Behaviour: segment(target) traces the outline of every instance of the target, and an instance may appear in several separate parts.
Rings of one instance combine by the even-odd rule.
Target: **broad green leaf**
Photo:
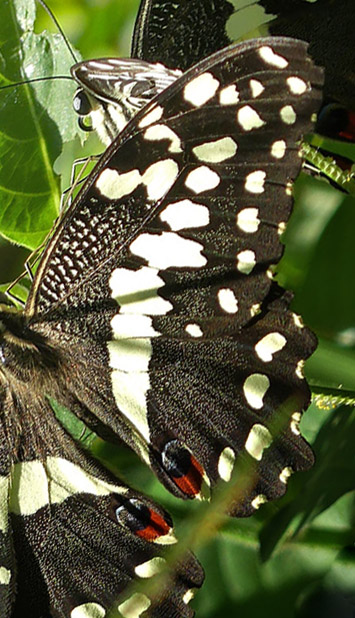
[[[47,234],[58,211],[60,195],[59,179],[53,170],[54,162],[61,152],[63,139],[70,140],[75,136],[77,123],[71,104],[75,86],[71,80],[51,80],[45,82],[22,85],[0,91],[0,233],[7,239],[30,248],[36,248]],[[61,75],[70,76],[70,67],[73,61],[60,35],[45,33],[38,35],[34,33],[35,3],[28,0],[4,0],[0,5],[0,29],[1,53],[0,86],[9,86],[24,80]]]

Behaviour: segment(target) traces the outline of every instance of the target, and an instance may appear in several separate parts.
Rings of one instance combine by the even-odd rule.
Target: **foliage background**
[[[303,418],[302,431],[313,445],[318,460],[314,469],[291,479],[287,496],[276,503],[265,505],[250,519],[216,522],[208,507],[177,501],[157,483],[150,472],[127,450],[97,448],[126,481],[156,498],[173,514],[179,536],[189,538],[193,529],[195,549],[206,571],[206,583],[193,603],[199,618],[252,617],[261,615],[265,618],[355,618],[354,486],[355,468],[355,413],[351,406],[320,408],[313,404]],[[296,207],[285,237],[286,250],[278,270],[279,283],[295,291],[294,307],[319,336],[319,348],[307,365],[307,374],[315,391],[355,397],[355,319],[354,314],[355,200],[320,180],[301,174],[295,189]],[[83,154],[100,152],[103,148],[90,138],[83,147],[79,138],[62,143],[76,134],[76,120],[71,108],[72,84],[50,82],[36,88],[31,115],[40,115],[44,127],[31,132],[23,101],[30,96],[20,88],[0,91],[0,227],[5,235],[30,248],[35,247],[44,236],[57,212],[60,192],[69,185],[72,161]],[[51,0],[50,5],[72,45],[79,49],[83,58],[128,55],[138,0]],[[59,41],[46,34],[38,46],[10,24],[13,6],[21,0],[3,0],[0,9],[0,70],[2,82],[19,81],[18,66],[10,66],[20,35],[27,44],[23,66],[35,66],[39,76],[67,74],[72,60]],[[19,274],[27,251],[1,240],[0,251],[0,279],[9,282]],[[44,28],[55,34],[56,28],[39,6],[35,32],[41,33]],[[355,158],[355,147],[346,153]],[[41,104],[48,96],[51,103]],[[57,174],[51,172],[53,163]]]

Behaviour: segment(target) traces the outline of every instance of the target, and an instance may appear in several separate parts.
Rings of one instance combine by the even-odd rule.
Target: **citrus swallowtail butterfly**
[[[0,588],[2,615],[16,617],[30,611],[32,616],[103,616],[114,600],[122,616],[140,615],[150,604],[149,598],[120,599],[132,577],[154,572],[164,539],[170,531],[169,517],[149,500],[122,486],[88,457],[65,432],[53,414],[48,398],[69,409],[102,437],[131,445],[175,495],[187,498],[201,495],[205,487],[230,478],[235,460],[250,461],[253,471],[249,488],[230,505],[231,514],[248,516],[265,501],[283,495],[290,473],[311,466],[314,456],[297,429],[302,411],[309,402],[309,389],[302,375],[302,364],[315,348],[315,338],[288,308],[290,297],[273,283],[269,268],[283,254],[280,238],[292,206],[291,185],[300,168],[297,144],[320,104],[321,73],[306,55],[306,44],[289,39],[265,39],[226,48],[189,70],[137,114],[106,151],[52,235],[41,260],[23,313],[1,306],[0,374],[1,378],[1,520]],[[192,557],[179,566],[173,583],[149,608],[153,617],[189,616],[186,592],[203,581],[200,569]],[[287,412],[287,425],[277,432],[273,423],[281,408]]]

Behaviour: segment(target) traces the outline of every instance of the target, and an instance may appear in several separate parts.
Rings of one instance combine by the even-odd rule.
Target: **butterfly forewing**
[[[311,128],[311,114],[318,105],[319,90],[309,87],[314,78],[319,84],[319,73],[305,56],[305,45],[287,40],[272,41],[275,52],[266,39],[223,50],[185,74],[132,121],[104,156],[75,204],[54,236],[39,269],[27,308],[28,313],[40,314],[61,304],[80,300],[84,283],[90,287],[94,273],[100,278],[111,277],[113,268],[127,259],[133,268],[144,267],[162,270],[171,288],[175,277],[232,276],[235,285],[246,286],[247,293],[239,293],[241,307],[234,318],[239,322],[249,319],[250,313],[245,316],[244,303],[248,309],[264,298],[270,286],[268,267],[280,259],[282,247],[279,237],[290,214],[292,202],[290,183],[301,167],[296,144],[303,133]],[[96,301],[113,297],[108,286],[96,292]]]
[[[86,422],[102,435],[120,436],[142,456],[176,495],[199,496],[203,479],[211,485],[231,475],[232,461],[240,455],[252,458],[260,468],[256,483],[231,510],[237,514],[249,514],[262,500],[280,495],[285,489],[285,474],[311,465],[313,455],[298,434],[297,422],[310,397],[302,375],[302,362],[314,349],[315,341],[288,309],[287,299],[274,306],[275,289],[269,269],[282,255],[280,237],[291,210],[291,184],[300,169],[297,141],[311,126],[311,116],[319,107],[321,75],[307,57],[305,44],[287,39],[263,39],[225,49],[190,70],[134,118],[107,151],[53,237],[39,267],[26,311],[32,328],[50,340],[60,335],[61,358],[67,377],[67,388]],[[288,424],[271,448],[271,418],[289,400]]]

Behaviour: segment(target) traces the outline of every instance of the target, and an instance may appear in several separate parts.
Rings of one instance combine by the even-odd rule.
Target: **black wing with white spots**
[[[60,370],[66,377],[65,387],[55,397],[104,437],[124,439],[151,466],[174,494],[186,497],[200,496],[202,487],[230,477],[234,460],[250,458],[256,467],[256,480],[231,510],[235,514],[248,514],[263,501],[282,494],[291,471],[311,466],[313,455],[299,434],[298,425],[301,412],[309,402],[309,390],[302,376],[302,364],[315,348],[314,338],[288,309],[289,298],[278,298],[270,269],[282,256],[281,236],[292,207],[292,182],[299,170],[298,140],[312,127],[311,118],[320,103],[321,72],[308,60],[305,43],[283,38],[257,40],[225,49],[191,69],[140,112],[108,149],[54,235],[40,263],[25,312],[29,339],[39,337],[50,357],[52,348],[58,351]],[[289,405],[287,424],[280,434],[273,436],[275,415]]]

